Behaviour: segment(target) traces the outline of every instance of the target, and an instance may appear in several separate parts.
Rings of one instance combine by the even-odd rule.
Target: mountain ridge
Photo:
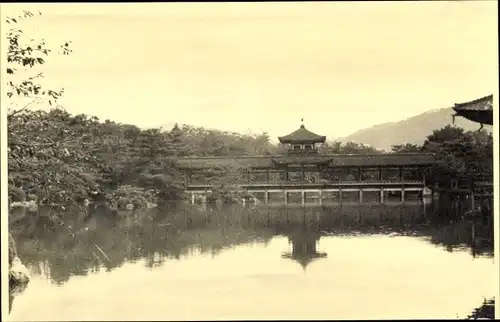
[[[349,135],[338,138],[334,141],[347,142],[353,142],[366,144],[378,149],[390,151],[392,145],[404,144],[408,143],[420,145],[424,143],[428,135],[432,134],[433,131],[453,124],[452,117],[454,113],[453,108],[443,108],[441,109],[434,109],[400,121],[382,123],[356,131]],[[455,117],[455,126],[463,128],[467,131],[474,131],[479,129],[480,125],[460,117]],[[493,127],[485,125],[483,128],[490,132]]]

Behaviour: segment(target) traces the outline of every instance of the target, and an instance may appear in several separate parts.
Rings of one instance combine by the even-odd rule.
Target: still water
[[[495,294],[495,265],[487,242],[471,247],[471,224],[463,221],[449,221],[451,210],[443,207],[416,205],[394,206],[344,206],[340,208],[290,208],[194,207],[163,211],[158,209],[148,212],[118,216],[102,213],[78,216],[62,225],[41,224],[40,220],[26,219],[11,227],[21,259],[33,274],[27,289],[13,298],[10,320],[156,320],[327,319],[462,318]]]

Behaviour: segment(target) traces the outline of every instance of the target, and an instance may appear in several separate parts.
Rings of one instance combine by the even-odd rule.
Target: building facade
[[[425,169],[434,164],[434,155],[425,153],[410,153],[400,154],[392,153],[356,155],[352,154],[344,154],[326,155],[320,154],[318,148],[326,142],[326,137],[313,133],[301,125],[299,129],[287,135],[279,137],[279,141],[285,148],[285,153],[281,155],[266,156],[188,157],[178,159],[177,166],[185,175],[186,192],[191,193],[194,201],[194,194],[212,191],[213,185],[208,179],[210,171],[221,170],[226,174],[236,174],[235,186],[246,191],[264,194],[264,202],[268,202],[270,193],[283,195],[283,202],[288,203],[288,193],[298,193],[302,195],[301,204],[306,203],[306,194],[314,194],[321,204],[325,198],[324,193],[338,193],[342,201],[342,193],[353,192],[358,194],[361,201],[363,192],[379,192],[382,203],[386,192],[399,192],[404,202],[404,192],[417,192],[422,195],[425,188]]]

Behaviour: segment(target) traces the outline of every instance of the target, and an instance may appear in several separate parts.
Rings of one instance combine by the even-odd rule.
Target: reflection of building
[[[177,168],[184,172],[186,191],[191,194],[194,202],[194,195],[202,192],[206,189],[211,190],[212,186],[204,175],[215,169],[223,169],[226,176],[227,172],[242,174],[238,186],[243,189],[253,193],[264,193],[265,204],[269,202],[269,193],[280,195],[279,199],[288,204],[288,195],[292,193],[300,195],[302,204],[306,203],[306,194],[313,197],[322,204],[327,195],[333,193],[339,195],[338,199],[342,201],[342,192],[359,194],[359,201],[363,202],[363,191],[370,191],[379,193],[381,203],[386,193],[393,191],[401,195],[401,201],[405,200],[405,192],[411,191],[422,194],[425,184],[424,169],[434,163],[434,155],[426,153],[388,153],[364,155],[345,154],[325,155],[319,153],[318,145],[325,143],[326,137],[313,133],[301,125],[299,129],[287,135],[279,137],[279,141],[286,148],[286,153],[282,155],[266,156],[250,156],[192,157],[178,158],[177,163]]]
[[[300,231],[290,235],[289,237],[289,241],[292,245],[292,251],[282,254],[282,257],[294,260],[298,262],[303,268],[305,270],[310,263],[317,259],[327,257],[326,253],[317,252],[316,247],[318,242],[320,238],[320,235],[316,233]]]

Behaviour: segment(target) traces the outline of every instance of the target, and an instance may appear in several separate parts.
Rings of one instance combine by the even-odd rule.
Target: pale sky
[[[456,2],[440,1],[436,2],[371,2],[207,3],[64,4],[1,4],[2,16],[24,9],[40,9],[44,15],[20,24],[29,36],[42,37],[55,49],[63,40],[72,40],[74,53],[68,57],[50,56],[44,69],[46,82],[65,89],[65,96],[61,103],[70,113],[83,113],[143,127],[171,125],[175,122],[241,132],[267,132],[273,137],[287,134],[299,127],[302,116],[310,130],[330,138],[344,136],[363,128],[389,121],[396,121],[434,109],[442,108],[497,92],[498,58],[497,1],[476,1]]]

